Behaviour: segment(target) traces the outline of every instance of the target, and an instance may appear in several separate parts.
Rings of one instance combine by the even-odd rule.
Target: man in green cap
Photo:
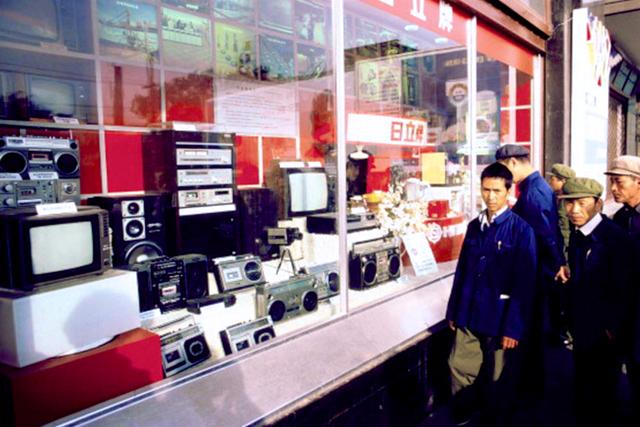
[[[576,177],[575,171],[570,167],[561,163],[557,163],[552,166],[551,171],[547,172],[548,182],[554,193],[558,196],[562,194],[562,188],[568,179]],[[563,237],[565,249],[568,247],[570,231],[569,221],[561,199],[559,201],[558,205],[559,221],[559,226]]]
[[[564,184],[561,195],[572,229],[568,251],[571,275],[567,283],[569,328],[573,337],[573,353],[576,383],[576,401],[578,425],[608,426],[615,406],[616,388],[621,366],[618,341],[626,319],[628,293],[631,285],[629,239],[624,230],[600,213],[603,203],[601,199],[602,187],[596,180],[585,178],[571,178]]]

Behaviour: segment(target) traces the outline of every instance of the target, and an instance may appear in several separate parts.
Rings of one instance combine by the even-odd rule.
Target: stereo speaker
[[[240,253],[250,253],[258,256],[263,260],[269,260],[279,256],[279,246],[268,245],[267,238],[266,228],[277,227],[277,219],[278,203],[275,193],[271,189],[265,188],[251,188],[238,190],[239,202],[239,212],[241,228]]]

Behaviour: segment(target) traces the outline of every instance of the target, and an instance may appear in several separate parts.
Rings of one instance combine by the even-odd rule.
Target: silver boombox
[[[274,283],[267,283],[256,287],[256,317],[261,317],[269,315],[274,322],[275,322],[305,313],[315,311],[318,305],[317,280],[315,276],[306,274],[299,274],[285,281]]]
[[[77,141],[71,139],[34,137],[17,137],[7,136],[0,138],[0,178],[7,180],[32,179],[54,180],[60,178],[80,178],[80,162]]]
[[[165,376],[169,377],[202,362],[210,357],[210,350],[206,341],[203,330],[196,322],[192,315],[187,315],[164,324],[158,325],[150,330],[160,336],[161,341],[162,363]]]
[[[220,332],[220,336],[223,348],[227,355],[238,352],[276,337],[273,322],[270,317],[266,316],[255,320],[231,326]]]
[[[212,260],[213,268],[213,272],[219,292],[227,292],[236,290],[265,283],[265,279],[260,258],[251,254],[218,258]]]
[[[329,263],[315,265],[307,268],[308,273],[315,276],[318,282],[317,287],[318,299],[321,301],[332,297],[340,293],[340,278],[337,262],[331,262]]]

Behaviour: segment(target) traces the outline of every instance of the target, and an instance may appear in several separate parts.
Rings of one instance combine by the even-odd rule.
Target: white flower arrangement
[[[427,232],[427,227],[424,222],[428,219],[426,212],[426,203],[417,201],[411,203],[402,199],[403,189],[401,186],[396,186],[393,191],[382,193],[381,197],[381,201],[378,206],[377,217],[384,232],[392,234],[397,237],[407,234],[419,232]]]

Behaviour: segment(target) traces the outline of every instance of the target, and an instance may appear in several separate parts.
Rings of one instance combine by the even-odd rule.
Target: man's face
[[[571,223],[577,227],[581,227],[594,217],[600,210],[601,204],[600,198],[597,200],[593,197],[582,197],[584,198],[572,199],[565,199],[565,208],[567,212],[567,215]]]
[[[562,188],[566,180],[558,177],[552,174],[549,178],[549,184],[553,191],[557,194],[559,194],[562,190]]]
[[[636,204],[640,201],[640,179],[634,177],[621,175],[612,175],[610,177],[611,191],[615,201],[619,203]]]
[[[507,204],[508,191],[505,185],[505,180],[501,178],[483,178],[481,187],[482,197],[490,216],[492,216]]]

